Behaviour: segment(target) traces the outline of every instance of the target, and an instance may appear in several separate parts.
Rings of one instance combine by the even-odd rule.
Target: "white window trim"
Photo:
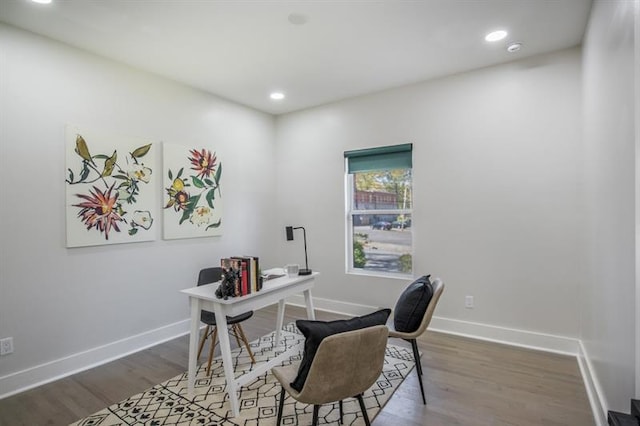
[[[378,277],[400,279],[405,280],[414,276],[415,265],[414,264],[414,237],[413,209],[397,209],[363,210],[353,210],[353,175],[346,172],[348,164],[347,163],[348,159],[345,159],[345,231],[346,235],[345,242],[345,274]],[[353,267],[353,216],[358,214],[410,214],[412,219],[411,231],[412,239],[411,249],[412,263],[412,273],[373,271]]]

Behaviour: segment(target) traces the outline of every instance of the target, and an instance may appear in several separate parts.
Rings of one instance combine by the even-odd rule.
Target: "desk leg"
[[[221,351],[227,389],[233,417],[238,417],[239,413],[239,404],[237,394],[237,384],[235,379],[234,370],[231,353],[229,336],[226,318],[226,316],[219,304],[215,304],[214,308]]]
[[[304,291],[304,296],[306,305],[307,313],[307,318],[311,320],[315,320],[315,313],[310,289]]]
[[[199,299],[195,297],[190,297],[191,312],[190,335],[189,350],[188,373],[188,392],[189,396],[193,396],[196,372],[197,372],[197,354],[198,348],[197,348],[199,337],[199,325],[200,303]]]
[[[280,342],[281,336],[281,331],[283,326],[285,307],[285,299],[281,299],[278,303],[278,308],[276,328],[275,343],[276,346],[280,345],[281,341]]]

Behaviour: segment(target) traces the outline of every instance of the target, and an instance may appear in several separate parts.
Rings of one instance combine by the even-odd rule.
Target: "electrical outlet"
[[[465,296],[465,308],[467,308],[469,309],[474,307],[474,297],[470,295],[466,295],[468,296]]]
[[[13,353],[14,350],[13,345],[13,338],[11,337],[7,337],[9,338],[0,339],[0,355],[7,355]]]

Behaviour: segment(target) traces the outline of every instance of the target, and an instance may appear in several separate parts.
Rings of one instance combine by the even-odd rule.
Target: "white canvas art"
[[[158,206],[157,190],[153,182],[153,168],[155,164],[155,145],[148,141],[129,137],[108,135],[67,125],[65,134],[66,164],[66,229],[67,247],[78,247],[154,240],[156,217]]]
[[[170,239],[204,237],[222,235],[222,195],[221,188],[222,166],[221,160],[215,151],[205,148],[196,148],[164,143],[163,148],[163,183],[165,198],[163,219],[164,239]]]

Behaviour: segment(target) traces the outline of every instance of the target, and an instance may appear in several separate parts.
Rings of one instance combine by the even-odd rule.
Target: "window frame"
[[[344,166],[345,177],[344,181],[345,187],[345,231],[346,235],[345,242],[345,274],[358,275],[403,279],[412,278],[414,274],[415,266],[413,261],[414,257],[414,216],[413,211],[415,191],[413,189],[413,169],[412,165],[404,168],[411,169],[411,208],[385,209],[354,209],[355,191],[354,181],[356,172],[352,173],[349,172],[349,159],[345,151]],[[400,272],[373,270],[369,270],[354,267],[354,257],[353,246],[354,240],[353,217],[357,215],[373,215],[371,214],[410,215],[411,219],[411,227],[406,229],[411,233],[411,247],[410,252],[412,260],[412,265],[411,272],[407,273]],[[391,168],[382,168],[378,170],[395,170]]]

